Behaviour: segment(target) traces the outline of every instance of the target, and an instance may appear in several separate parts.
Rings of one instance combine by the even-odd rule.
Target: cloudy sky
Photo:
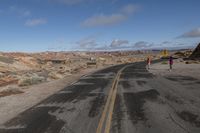
[[[194,47],[200,40],[200,16],[199,14],[200,0],[0,0],[0,51],[22,51],[29,52],[70,50],[105,50],[142,49],[165,48],[175,48]]]

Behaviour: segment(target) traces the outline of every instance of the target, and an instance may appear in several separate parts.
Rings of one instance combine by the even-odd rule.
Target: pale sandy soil
[[[48,82],[36,85],[31,86],[26,89],[23,89],[24,93],[13,95],[2,97],[0,97],[0,124],[2,124],[9,120],[10,119],[16,116],[22,112],[33,106],[58,91],[71,84],[77,80],[82,76],[89,73],[96,71],[103,68],[104,67],[99,67],[97,68],[91,68],[83,70],[81,73],[75,74],[69,76],[59,80]]]
[[[183,62],[179,62],[175,60],[174,62],[173,69],[172,71],[169,71],[169,65],[167,64],[162,64],[162,62],[160,63],[152,64],[151,67],[150,72],[151,72],[156,75],[164,76],[173,75],[188,76],[193,77],[199,79],[200,79],[200,64],[186,64]]]

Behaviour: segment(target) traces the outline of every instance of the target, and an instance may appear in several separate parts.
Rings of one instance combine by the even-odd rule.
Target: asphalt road
[[[188,133],[200,133],[200,89],[200,81],[187,77],[168,77],[158,78],[148,72],[145,68],[145,64],[141,62],[142,63],[125,64],[111,67],[80,78],[78,81],[60,91],[38,104],[2,125],[0,125],[0,133],[110,133]],[[189,91],[183,91],[186,89],[190,89],[190,86],[199,92],[192,96]]]

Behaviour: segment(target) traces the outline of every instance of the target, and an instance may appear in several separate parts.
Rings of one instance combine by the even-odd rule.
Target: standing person
[[[151,60],[149,56],[147,58],[147,68],[149,71],[150,68]]]
[[[170,72],[172,69],[173,61],[173,57],[171,55],[169,58],[169,62],[170,70],[169,68]]]

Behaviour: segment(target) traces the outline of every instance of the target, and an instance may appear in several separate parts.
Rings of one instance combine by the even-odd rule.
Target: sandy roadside
[[[174,75],[187,76],[195,78],[200,79],[200,64],[187,64],[184,62],[180,62],[177,60],[174,61],[173,70],[171,71],[169,71],[169,65],[167,64],[162,64],[162,62],[153,64],[151,65],[151,69],[149,71],[154,74],[158,76],[172,76]]]
[[[151,65],[151,69],[149,71],[155,75],[153,78],[148,80],[148,87],[151,87],[159,92],[160,96],[159,96],[163,101],[164,104],[160,104],[156,107],[157,106],[153,106],[153,109],[157,109],[154,111],[156,111],[155,116],[159,116],[158,121],[163,125],[168,126],[171,131],[168,132],[180,132],[195,133],[199,133],[200,129],[199,128],[200,118],[199,113],[200,115],[200,89],[199,91],[200,85],[200,64],[186,64],[183,62],[179,62],[178,60],[174,60],[174,64],[172,72],[168,70],[169,68],[168,64],[162,62],[160,63],[153,64]],[[178,131],[176,127],[181,127],[182,131]],[[152,103],[148,107],[152,108]],[[174,127],[173,129],[173,125],[175,125]],[[162,118],[163,116],[163,119],[159,119]]]
[[[28,109],[41,101],[45,99],[56,92],[71,84],[77,80],[82,76],[96,71],[101,69],[104,67],[99,67],[97,68],[91,68],[83,70],[80,73],[71,75],[62,79],[61,79],[54,81],[43,83],[36,85],[31,86],[27,89],[23,89],[24,93],[14,95],[3,97],[0,98],[0,124],[2,124],[9,120],[10,119],[16,116],[22,112]]]

